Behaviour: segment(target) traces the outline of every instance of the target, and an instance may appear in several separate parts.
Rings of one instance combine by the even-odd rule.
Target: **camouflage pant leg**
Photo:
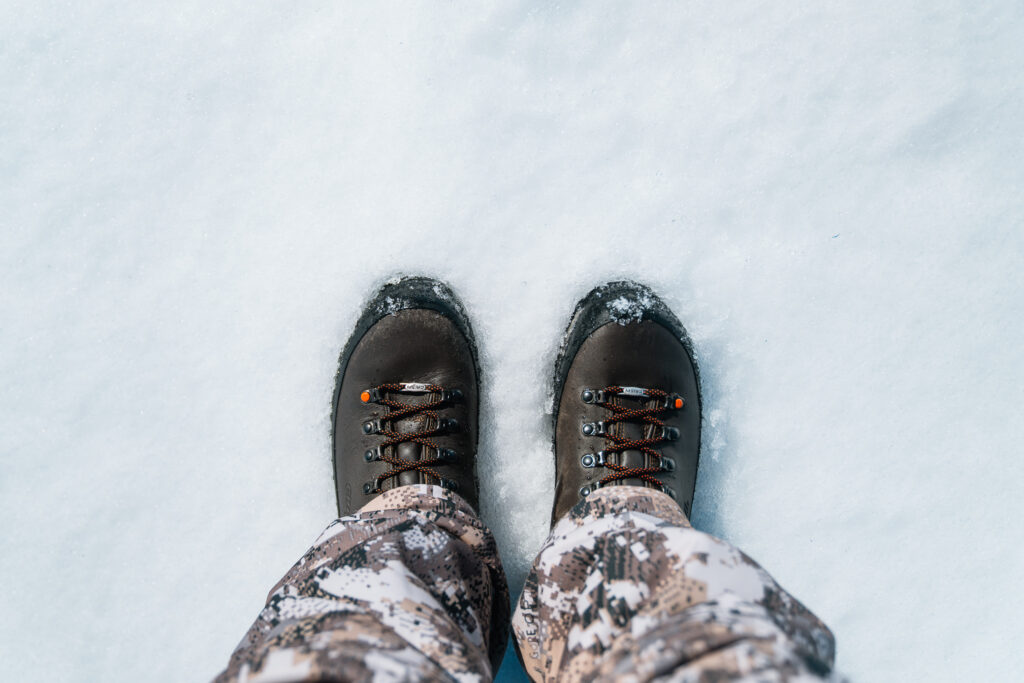
[[[676,503],[666,495],[647,488],[618,486],[601,489],[587,497],[556,524],[532,567],[512,623],[517,644],[528,673],[535,680],[695,681],[744,679],[763,681],[813,680],[828,674],[834,661],[834,638],[826,626],[786,592],[754,561],[727,543],[693,529]]]
[[[271,592],[264,609],[232,655],[228,666],[216,681],[407,681],[428,680],[489,681],[503,654],[508,635],[509,597],[494,539],[470,507],[458,496],[436,486],[405,486],[385,492],[354,515],[334,520]]]

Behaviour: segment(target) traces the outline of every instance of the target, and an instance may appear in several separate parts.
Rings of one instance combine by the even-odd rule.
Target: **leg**
[[[475,347],[469,321],[458,299],[443,283],[425,278],[407,278],[386,284],[367,304],[339,359],[333,407],[333,454],[336,494],[340,516],[271,593],[266,607],[236,651],[221,680],[489,680],[505,649],[509,609],[507,588],[492,536],[473,511],[479,499],[476,480],[478,385]]]
[[[626,681],[755,679],[760,680],[816,679],[829,673],[835,657],[832,633],[816,617],[782,589],[758,564],[729,544],[691,528],[677,503],[665,494],[647,488],[619,486],[602,489],[588,496],[555,525],[529,575],[512,624],[521,658],[533,680],[622,680]]]
[[[335,520],[270,593],[266,605],[216,681],[302,681],[325,680],[366,681],[382,678],[393,680],[490,680],[502,657],[507,638],[508,604],[507,587],[492,535],[462,498],[438,486],[416,485],[394,488],[377,497],[355,514]]]
[[[828,628],[778,586],[755,562],[728,544],[692,529],[688,521],[696,484],[700,446],[701,404],[699,377],[689,338],[676,316],[650,289],[628,281],[597,287],[576,306],[555,366],[555,495],[552,532],[529,575],[513,624],[522,661],[534,680],[718,680],[729,679],[785,680],[822,676],[833,666],[834,641]]]

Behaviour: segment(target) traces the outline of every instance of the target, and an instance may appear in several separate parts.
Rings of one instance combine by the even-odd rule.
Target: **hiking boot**
[[[431,278],[411,277],[384,286],[365,308],[340,357],[333,404],[333,457],[337,500],[340,516],[351,515],[384,490],[412,484],[433,484],[456,492],[476,508],[478,500],[475,466],[478,426],[478,377],[474,339],[464,309],[447,286]]]
[[[555,369],[554,386],[554,420],[556,487],[552,525],[579,501],[601,487],[621,485],[642,486],[666,492],[691,516],[700,447],[701,405],[697,367],[693,359],[690,340],[678,319],[649,288],[632,282],[615,282],[594,289],[577,305],[565,335]]]

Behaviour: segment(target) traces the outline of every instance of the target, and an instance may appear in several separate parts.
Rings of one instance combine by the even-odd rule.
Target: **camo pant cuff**
[[[493,536],[462,497],[436,486],[416,485],[387,490],[353,515],[334,520],[272,591],[265,607],[231,657],[228,667],[216,681],[313,680],[371,681],[382,677],[392,680],[489,680],[500,662],[508,638],[509,594]]]
[[[618,486],[600,489],[579,503],[555,525],[529,573],[513,622],[517,647],[528,674],[536,681],[614,680],[619,681],[760,680],[816,680],[828,674],[834,662],[834,639],[827,626],[781,588],[758,564],[728,543],[693,529],[679,507],[669,496],[648,488]]]

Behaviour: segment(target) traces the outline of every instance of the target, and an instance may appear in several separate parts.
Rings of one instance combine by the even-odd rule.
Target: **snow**
[[[623,325],[642,320],[644,314],[652,305],[652,300],[650,296],[642,293],[635,293],[635,295],[618,297],[607,304],[611,319],[618,323]]]
[[[561,335],[576,300],[602,281],[631,277],[650,284],[676,312],[694,339],[704,384],[705,441],[694,524],[740,545],[836,630],[840,671],[858,681],[1012,680],[1020,669],[1022,549],[1022,248],[1024,244],[1024,5],[1014,0],[778,3],[272,3],[268,2],[70,3],[36,0],[0,8],[0,550],[5,619],[0,620],[0,679],[27,681],[201,681],[221,669],[273,585],[333,517],[328,418],[337,355],[367,296],[389,277],[422,273],[446,279],[464,300],[478,335],[485,383],[481,464],[485,518],[494,528],[516,592],[545,534],[552,487],[547,386]],[[508,656],[501,676],[513,680],[518,665]]]

